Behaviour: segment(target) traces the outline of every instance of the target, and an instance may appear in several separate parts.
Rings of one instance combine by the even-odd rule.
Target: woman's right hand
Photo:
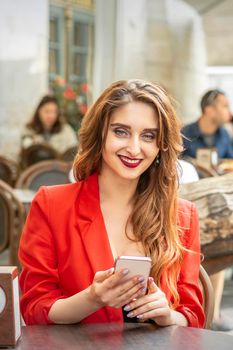
[[[127,304],[135,298],[141,296],[145,293],[147,286],[147,282],[143,276],[136,276],[131,279],[127,281],[123,281],[123,278],[128,274],[129,270],[125,269],[120,270],[114,273],[114,268],[104,271],[100,271],[95,274],[93,282],[89,288],[89,292],[90,300],[100,307],[107,306],[115,308],[120,308]]]

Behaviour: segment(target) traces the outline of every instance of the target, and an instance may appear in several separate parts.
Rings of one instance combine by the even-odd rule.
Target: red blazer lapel
[[[82,238],[84,248],[86,252],[94,273],[97,271],[102,271],[114,266],[114,261],[111,250],[108,237],[100,207],[99,192],[98,181],[98,177],[96,173],[87,179],[83,184],[78,198],[77,209],[77,218],[78,216],[77,225],[78,231]]]
[[[98,181],[98,175],[94,174],[84,181],[78,197],[76,210],[77,214],[77,228],[78,232],[82,238],[83,246],[86,252],[87,257],[94,274],[98,271],[105,270],[114,266],[114,261],[101,210],[100,205]],[[109,307],[104,307],[86,318],[83,322],[123,322],[122,310]]]

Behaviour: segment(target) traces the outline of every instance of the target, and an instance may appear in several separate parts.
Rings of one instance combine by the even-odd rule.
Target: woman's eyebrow
[[[147,128],[142,131],[149,132],[157,132],[158,130],[158,128]]]
[[[123,127],[129,129],[131,129],[131,127],[125,124],[119,123],[112,123],[111,126],[114,127]]]
[[[132,128],[128,125],[121,123],[113,123],[109,125],[112,127],[123,127],[129,130]],[[143,131],[148,132],[157,132],[158,130],[158,128],[146,128],[144,129],[143,130]]]

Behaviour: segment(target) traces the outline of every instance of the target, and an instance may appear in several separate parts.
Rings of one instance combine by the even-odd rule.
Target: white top
[[[47,143],[53,147],[57,152],[62,153],[69,148],[77,145],[78,142],[77,137],[75,132],[70,125],[66,123],[62,127],[61,131],[57,133],[51,134],[51,135],[50,139],[45,143]],[[24,149],[29,147],[34,144],[38,144],[46,142],[45,141],[42,134],[38,134],[33,130],[26,127],[25,127],[22,133],[22,146]]]
[[[182,184],[188,183],[195,182],[199,180],[199,176],[195,167],[190,163],[186,161],[182,160],[178,160],[178,167],[179,183]]]

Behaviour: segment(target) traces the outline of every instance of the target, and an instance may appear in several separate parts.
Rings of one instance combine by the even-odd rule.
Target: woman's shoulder
[[[72,146],[77,144],[77,137],[76,133],[72,127],[67,123],[64,123],[59,133],[55,134],[54,133],[54,137],[58,140],[63,143],[65,140],[66,144],[67,149],[68,148]]]
[[[197,250],[199,249],[200,243],[199,221],[198,216],[197,210],[195,204],[187,200],[181,199],[179,199],[178,206],[178,225],[180,232],[180,236],[182,243],[186,248],[195,250],[193,246],[194,241],[197,246]]]
[[[62,131],[65,132],[75,134],[75,132],[73,128],[72,128],[70,124],[66,123],[65,122],[62,126]]]
[[[25,135],[31,135],[35,134],[35,133],[34,129],[29,126],[25,125],[22,130],[22,134]]]
[[[178,198],[178,211],[185,212],[190,212],[195,205],[194,203],[188,200],[180,198]]]
[[[62,209],[63,213],[69,210],[74,207],[75,203],[80,205],[84,205],[85,208],[91,204],[94,208],[99,199],[98,194],[98,185],[97,176],[98,175],[94,174],[81,181],[73,183],[57,185],[49,186],[41,186],[34,198],[32,203],[33,207],[38,207],[44,212],[48,212],[52,213],[52,215],[57,217],[57,213]]]
[[[179,225],[183,227],[189,228],[190,226],[191,221],[193,218],[193,216],[197,217],[197,210],[195,204],[187,200],[180,198],[178,200],[178,217]]]
[[[28,126],[24,126],[23,130],[21,132],[21,145],[22,149],[25,149],[31,146],[34,142],[34,138],[38,136],[34,130]]]
[[[46,203],[49,201],[53,202],[54,204],[57,203],[64,203],[64,199],[65,197],[65,202],[71,201],[76,197],[80,190],[82,186],[82,182],[75,182],[77,183],[73,183],[49,186],[41,186],[37,193],[36,192],[35,200],[37,200],[42,201]]]
[[[48,201],[52,203],[57,203],[65,205],[65,203],[74,201],[78,196],[86,198],[91,193],[92,196],[98,197],[98,175],[95,173],[82,180],[77,182],[57,185],[49,186],[41,186],[36,194],[35,199],[43,202],[47,203]]]

